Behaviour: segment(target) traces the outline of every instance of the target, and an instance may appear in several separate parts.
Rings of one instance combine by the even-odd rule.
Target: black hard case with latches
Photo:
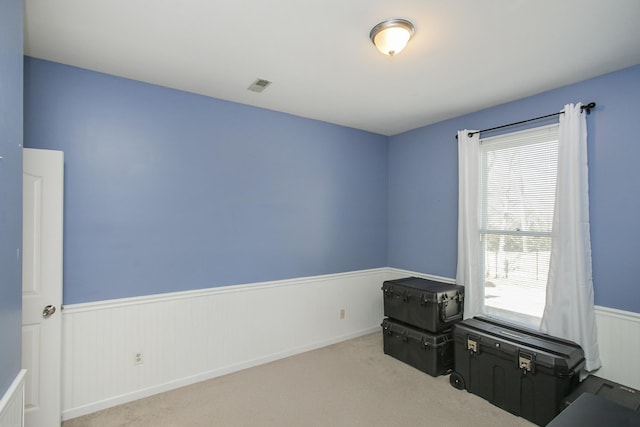
[[[384,315],[388,317],[434,333],[450,328],[452,324],[462,319],[463,311],[464,287],[459,285],[451,284],[415,277],[408,277],[399,279],[384,281],[382,287],[384,303]]]
[[[453,366],[453,340],[451,329],[438,333],[433,334],[392,319],[384,319],[381,325],[383,332],[383,345],[384,353],[395,358],[428,374],[435,377],[449,372]]]
[[[585,365],[584,353],[579,344],[508,323],[480,317],[475,317],[455,324],[453,328],[454,342],[454,371],[449,378],[451,383],[455,388],[464,389],[485,399],[497,406],[540,425],[547,425],[562,409],[561,402],[578,384],[580,371]]]

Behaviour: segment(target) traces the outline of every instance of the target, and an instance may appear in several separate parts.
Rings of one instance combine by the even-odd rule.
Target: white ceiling
[[[391,135],[586,79],[640,63],[640,0],[226,0],[25,0],[25,55],[232,101],[384,134]],[[413,22],[417,32],[405,50],[393,58],[379,54],[369,39],[369,32],[376,23],[389,18],[404,18]],[[257,77],[274,82],[261,94],[246,90]]]

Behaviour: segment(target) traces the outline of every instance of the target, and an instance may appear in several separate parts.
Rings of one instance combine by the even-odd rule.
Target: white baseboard
[[[63,315],[63,421],[120,404],[342,341],[379,330],[383,314],[381,286],[383,281],[406,276],[418,276],[455,284],[453,279],[390,268],[381,268],[347,273],[158,295],[64,306]],[[596,316],[603,367],[595,374],[640,390],[640,371],[633,368],[640,355],[640,315],[596,306]],[[142,353],[142,363],[136,364],[135,353]],[[345,319],[340,319],[340,309],[345,309]]]
[[[26,370],[21,370],[0,400],[0,427],[24,427],[24,381],[26,373]]]
[[[141,398],[377,331],[383,318],[381,286],[388,273],[387,268],[348,273],[168,294],[65,306],[63,313],[63,421]],[[135,353],[141,353],[142,363],[135,363]],[[340,318],[342,308],[346,316]]]

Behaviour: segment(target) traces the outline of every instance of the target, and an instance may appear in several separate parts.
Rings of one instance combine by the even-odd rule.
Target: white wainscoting
[[[381,285],[391,273],[388,268],[246,285],[234,286],[65,306],[63,312],[63,420],[69,419],[140,398],[377,331],[383,317]],[[136,353],[141,353],[141,363],[136,362]],[[344,319],[339,318],[341,309],[345,311]]]
[[[596,306],[596,320],[598,331],[598,342],[602,367],[594,374],[596,375],[628,386],[640,390],[640,369],[637,364],[640,359],[640,314]]]
[[[65,306],[63,313],[63,420],[68,419],[155,394],[359,336],[378,331],[383,317],[381,285],[384,280],[409,276],[423,277],[455,284],[453,279],[391,268],[370,270],[289,280],[209,289]],[[636,368],[640,355],[640,315],[596,306],[596,313],[602,368],[595,374],[640,390],[640,370]],[[141,353],[143,363],[136,364],[135,355]],[[345,309],[345,319],[340,319],[340,309]]]
[[[14,380],[3,396],[0,400],[0,427],[24,427],[24,381],[26,370],[22,370]]]

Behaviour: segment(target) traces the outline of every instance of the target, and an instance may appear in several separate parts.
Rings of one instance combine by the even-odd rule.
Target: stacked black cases
[[[463,389],[482,397],[497,406],[540,425],[547,425],[561,410],[562,400],[577,386],[579,371],[584,367],[584,353],[580,346],[572,342],[506,323],[477,317],[457,323],[454,327],[454,370],[450,378],[451,383],[455,388]]]
[[[464,287],[415,277],[402,278],[383,282],[384,315],[388,317],[382,322],[384,346],[384,353],[404,362],[432,376],[438,376],[449,372],[453,366],[453,338],[451,326],[462,319],[463,307]]]

